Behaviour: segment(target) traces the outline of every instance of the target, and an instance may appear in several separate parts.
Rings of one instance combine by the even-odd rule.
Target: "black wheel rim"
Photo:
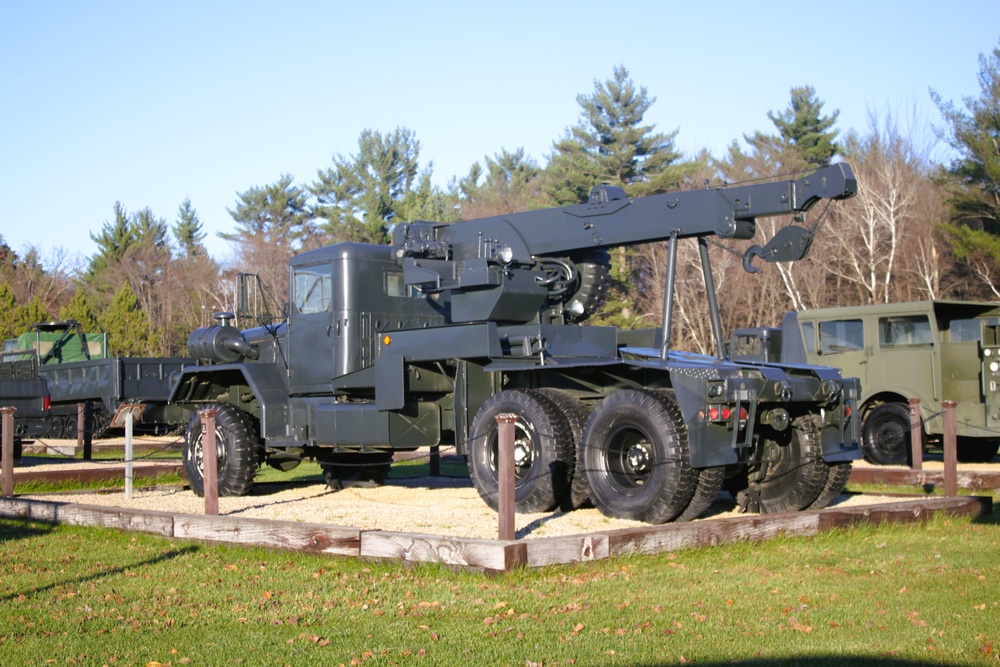
[[[645,432],[630,425],[623,425],[614,429],[609,435],[602,453],[608,479],[621,493],[634,494],[646,486],[655,469],[656,463],[654,449],[649,437]]]
[[[893,419],[886,419],[877,424],[873,434],[873,438],[876,448],[889,454],[894,454],[903,450],[906,442],[907,430],[897,421]]]
[[[530,478],[535,459],[535,448],[533,428],[530,423],[519,416],[514,425],[515,429],[514,438],[515,486]],[[498,458],[499,454],[499,429],[495,429],[490,437],[489,454],[489,467],[494,477],[499,478]]]
[[[192,456],[194,465],[203,479],[204,477],[204,460],[203,435],[200,431],[197,439],[192,448]],[[216,437],[217,465],[217,471],[221,471],[224,467],[225,459],[225,449],[223,446],[223,440],[224,434],[217,422],[215,432]]]

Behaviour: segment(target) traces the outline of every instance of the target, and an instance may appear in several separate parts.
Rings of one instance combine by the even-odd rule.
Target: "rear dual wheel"
[[[525,389],[501,391],[486,401],[476,415],[470,428],[468,449],[470,474],[474,485],[483,500],[493,509],[497,509],[499,502],[499,426],[496,419],[498,415],[510,414],[514,416],[514,489],[515,511],[519,513],[545,512],[556,508],[569,492],[573,469],[573,438],[566,418],[555,403],[542,392]]]
[[[701,513],[715,499],[722,481],[721,468],[695,472],[691,467],[686,428],[678,405],[671,392],[630,389],[612,393],[597,405],[587,422],[579,455],[588,481],[593,502],[607,516],[659,524],[674,519],[689,519]]]
[[[791,429],[763,437],[758,458],[748,465],[745,476],[736,476],[745,482],[735,489],[737,501],[743,509],[769,514],[819,508],[826,505],[842,491],[850,471],[850,466],[832,466],[823,461],[819,431],[812,419],[805,417],[794,421]]]

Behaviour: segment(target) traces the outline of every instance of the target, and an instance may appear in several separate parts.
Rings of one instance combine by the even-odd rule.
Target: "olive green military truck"
[[[732,332],[730,355],[733,360],[820,364],[840,369],[844,377],[858,377],[861,384],[862,440],[865,459],[878,464],[906,464],[910,451],[909,399],[919,398],[925,444],[940,444],[943,432],[942,401],[956,401],[958,458],[965,462],[987,462],[997,454],[1000,435],[1000,303],[965,302],[940,300],[821,309],[787,313],[780,328],[748,328]]]

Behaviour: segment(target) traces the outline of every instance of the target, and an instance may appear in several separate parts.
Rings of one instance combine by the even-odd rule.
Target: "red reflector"
[[[845,419],[850,418],[851,414],[852,416],[852,411],[851,406],[847,405],[845,405],[843,410]]]
[[[50,410],[51,400],[49,396],[45,396],[43,402],[43,409],[46,411]]]
[[[719,408],[712,406],[709,411],[709,419],[713,421],[718,420],[719,416]]]

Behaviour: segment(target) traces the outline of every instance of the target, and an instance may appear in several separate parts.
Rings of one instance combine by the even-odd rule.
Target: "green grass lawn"
[[[1000,646],[1000,511],[984,519],[936,519],[924,525],[840,530],[810,538],[793,538],[519,571],[495,577],[452,571],[436,565],[413,566],[255,549],[174,542],[143,534],[0,520],[0,659],[4,665],[395,665],[654,665],[667,664],[836,665],[997,664]]]

